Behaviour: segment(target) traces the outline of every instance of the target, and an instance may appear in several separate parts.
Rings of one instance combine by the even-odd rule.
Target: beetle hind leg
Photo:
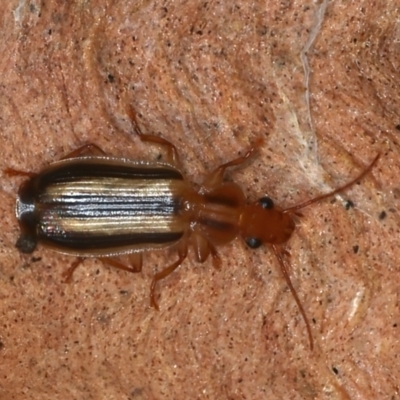
[[[142,253],[132,253],[125,256],[109,257],[101,257],[100,260],[106,265],[119,269],[133,273],[141,272],[142,268]]]
[[[62,160],[65,160],[73,158],[89,156],[105,156],[106,154],[100,147],[95,144],[91,143],[88,143],[71,152],[62,158]]]
[[[73,158],[89,156],[105,156],[106,154],[100,147],[92,143],[88,143],[71,152],[66,155],[60,160],[65,160]],[[21,176],[30,178],[34,177],[39,174],[31,172],[19,170],[11,168],[5,168],[2,172],[11,177],[17,176]]]
[[[126,256],[128,262],[125,264],[121,257],[101,257],[97,258],[104,264],[115,268],[134,273],[140,272],[142,269],[142,253],[133,253]],[[71,265],[62,275],[65,279],[66,284],[72,281],[73,274],[77,268],[85,259],[84,257],[78,257]]]
[[[77,267],[86,259],[82,257],[78,257],[71,265],[68,269],[63,272],[62,275],[65,279],[66,284],[67,283],[69,283],[72,281],[72,277],[74,272],[77,268]]]
[[[9,176],[9,177],[20,176],[31,178],[37,175],[37,173],[30,172],[26,171],[18,170],[11,168],[5,168],[3,171],[3,173]]]

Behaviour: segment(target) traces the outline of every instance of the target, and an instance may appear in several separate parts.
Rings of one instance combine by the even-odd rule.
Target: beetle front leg
[[[196,258],[196,261],[200,263],[204,263],[208,258],[211,255],[213,259],[212,261],[215,268],[218,269],[221,267],[221,260],[219,256],[215,246],[210,243],[202,233],[198,231],[194,231],[190,238],[190,243],[193,247]]]
[[[202,188],[205,192],[213,189],[217,187],[222,183],[226,169],[234,166],[238,166],[242,164],[248,160],[254,153],[262,142],[261,138],[255,144],[246,154],[222,165],[217,168],[207,177],[203,183]]]

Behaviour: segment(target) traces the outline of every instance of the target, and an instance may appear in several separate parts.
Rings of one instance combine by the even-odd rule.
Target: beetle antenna
[[[321,195],[315,198],[311,199],[292,207],[286,209],[281,212],[285,213],[291,213],[298,210],[306,207],[312,204],[334,195],[345,190],[356,183],[358,181],[364,178],[371,170],[377,162],[381,155],[379,152],[370,165],[360,174],[355,178],[349,182],[342,186],[330,192]]]
[[[310,349],[312,352],[314,345],[313,338],[309,321],[304,310],[296,291],[291,281],[287,266],[282,255],[282,250],[281,252],[277,245],[271,244],[272,248],[277,258],[281,268],[283,275],[290,290],[293,296],[301,314],[304,321],[305,322],[308,335],[310,344]]]

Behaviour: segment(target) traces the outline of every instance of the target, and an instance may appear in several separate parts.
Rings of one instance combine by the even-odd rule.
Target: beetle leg
[[[213,189],[217,187],[222,183],[226,169],[231,167],[240,165],[247,161],[254,153],[258,147],[262,140],[256,142],[254,146],[244,155],[222,165],[217,168],[207,177],[203,183],[202,188],[203,190],[208,191]]]
[[[37,175],[38,174],[30,172],[18,170],[11,168],[5,168],[2,172],[11,177],[18,176],[22,176],[31,178]]]
[[[187,257],[188,249],[187,242],[183,241],[181,246],[179,246],[178,251],[179,256],[178,260],[160,272],[154,275],[151,283],[150,292],[150,305],[157,310],[159,310],[158,304],[155,298],[155,289],[157,282],[165,278],[172,273],[175,269],[179,267]]]
[[[92,143],[88,143],[73,151],[62,158],[62,160],[79,157],[86,156],[104,156],[106,153],[98,146]],[[30,172],[18,170],[11,168],[6,168],[2,171],[9,176],[23,176],[31,178],[38,174]]]
[[[162,146],[166,149],[167,153],[166,159],[168,163],[179,168],[180,164],[178,153],[176,148],[173,144],[159,136],[144,134],[140,134],[140,138],[142,142],[148,142],[155,143]]]
[[[137,253],[132,253],[128,255],[127,256],[127,257],[129,261],[129,265],[131,266],[132,272],[141,272],[142,268],[143,257],[143,253],[139,252],[135,252]]]
[[[190,243],[192,246],[194,250],[196,261],[200,263],[204,263],[207,259],[211,253],[211,249],[209,243],[205,237],[200,232],[196,231],[194,231],[191,236],[190,239]]]
[[[79,265],[86,259],[82,257],[78,257],[67,270],[62,273],[62,275],[65,279],[66,284],[67,283],[69,283],[72,281],[72,277],[74,272]]]
[[[98,257],[104,264],[126,271],[134,273],[140,272],[142,269],[142,253],[133,253],[128,255],[128,266],[123,263],[119,257]],[[65,283],[71,283],[73,274],[76,269],[85,259],[84,257],[78,257],[66,271],[64,271],[62,275],[65,279]]]
[[[132,253],[127,256],[128,260],[128,266],[124,264],[120,257],[101,257],[100,259],[104,264],[126,271],[134,273],[140,272],[142,269],[142,253]]]
[[[221,267],[221,260],[215,246],[214,246],[210,243],[209,243],[211,254],[213,258],[213,267],[216,269],[220,269]]]
[[[213,266],[218,270],[221,266],[221,261],[215,246],[211,243],[205,237],[201,232],[196,231],[191,234],[190,240],[195,252],[196,261],[200,263],[204,263],[210,255],[213,257]]]
[[[166,149],[167,153],[167,162],[173,166],[180,167],[180,163],[178,153],[176,147],[170,142],[158,136],[146,134],[143,134],[137,122],[136,113],[132,107],[129,107],[128,114],[130,118],[134,131],[138,135],[142,142],[147,142],[154,143],[160,145]]]
[[[92,143],[88,143],[73,151],[62,158],[62,160],[86,156],[103,156],[107,154],[98,146]]]

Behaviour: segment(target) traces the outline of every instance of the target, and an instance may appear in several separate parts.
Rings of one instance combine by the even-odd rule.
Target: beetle
[[[355,178],[339,188],[292,207],[282,209],[266,196],[252,203],[247,202],[243,191],[237,183],[223,181],[226,169],[244,164],[254,153],[260,141],[243,155],[216,168],[196,191],[187,181],[180,169],[178,153],[174,145],[161,137],[142,133],[133,115],[132,122],[135,131],[142,142],[152,143],[164,147],[167,155],[166,162],[134,161],[128,159],[108,156],[95,144],[85,145],[57,162],[51,164],[36,174],[10,169],[5,170],[9,175],[25,175],[29,177],[19,188],[16,204],[16,216],[19,222],[21,233],[15,245],[23,253],[32,253],[39,242],[59,252],[77,256],[76,260],[64,274],[68,282],[72,279],[73,272],[86,257],[95,257],[112,266],[135,273],[142,269],[142,252],[171,247],[177,249],[178,259],[153,276],[150,288],[150,304],[158,310],[155,294],[156,283],[169,275],[187,259],[189,246],[193,248],[196,261],[204,263],[211,255],[216,266],[220,264],[217,248],[241,237],[249,248],[255,249],[264,244],[269,244],[277,258],[284,277],[305,322],[311,349],[313,348],[313,337],[308,319],[290,278],[285,246],[295,230],[295,219],[299,210],[347,189],[368,174],[379,159],[379,153],[367,168]],[[121,262],[120,255],[128,255],[129,265]]]

